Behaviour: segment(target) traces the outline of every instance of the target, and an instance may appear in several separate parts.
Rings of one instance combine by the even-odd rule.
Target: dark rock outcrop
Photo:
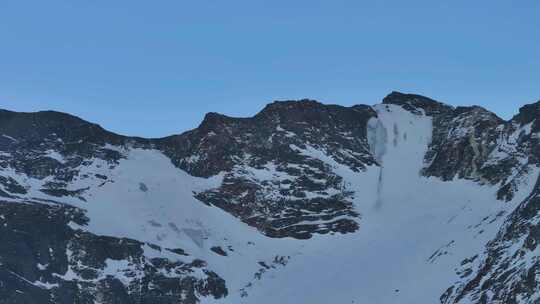
[[[131,239],[93,234],[82,229],[89,221],[84,210],[60,203],[73,199],[84,205],[92,188],[115,182],[113,172],[134,148],[158,150],[167,156],[173,165],[193,176],[206,178],[218,175],[223,177],[219,186],[192,193],[200,202],[223,210],[269,237],[307,239],[317,234],[353,233],[361,227],[360,215],[351,202],[362,193],[351,192],[342,172],[363,172],[370,166],[379,166],[367,142],[367,123],[378,115],[372,107],[360,105],[351,107],[324,104],[311,100],[272,102],[254,117],[236,118],[209,112],[198,128],[182,134],[158,139],[147,139],[117,135],[74,116],[57,112],[19,113],[0,110],[0,304],[27,303],[196,303],[203,297],[224,298],[228,293],[226,282],[203,261],[180,248],[168,249]],[[512,201],[522,180],[540,165],[540,102],[522,107],[518,115],[507,122],[482,107],[453,107],[420,95],[393,92],[383,100],[383,104],[399,106],[417,115],[426,115],[432,119],[432,136],[421,174],[443,180],[464,179],[497,187],[497,200]],[[485,251],[463,262],[460,280],[441,297],[442,303],[538,303],[540,263],[538,258],[540,199],[538,184],[532,194],[511,213],[495,239],[491,241]],[[214,245],[210,250],[224,260],[231,259],[233,252]],[[274,268],[261,261],[261,271],[254,276],[259,280],[265,271]],[[83,174],[81,168],[97,165],[101,171]],[[152,187],[140,182],[137,189],[145,193],[154,191]],[[43,182],[38,189],[28,186],[25,179]],[[38,190],[50,199],[37,199],[31,196]]]
[[[154,245],[128,239],[102,236],[98,236],[81,230],[71,228],[72,224],[83,225],[88,221],[82,210],[70,206],[27,202],[23,204],[18,203],[0,202],[0,265],[0,303],[38,303],[42,304],[95,303],[197,303],[199,296],[225,297],[228,292],[223,279],[213,272],[207,269],[204,261],[196,260],[183,262],[185,255],[178,255],[177,259],[171,260],[164,258],[148,258],[144,250],[162,251],[166,250]],[[201,270],[205,277],[193,276],[194,270]],[[169,251],[171,255],[176,256],[175,252]]]
[[[540,303],[539,293],[540,287],[540,260],[539,256],[540,242],[540,183],[538,183],[534,191],[509,217],[495,239],[488,244],[487,250],[484,254],[482,260],[477,269],[471,270],[464,280],[451,287],[441,298],[443,304],[460,303],[465,299],[473,303],[530,303],[535,304]]]

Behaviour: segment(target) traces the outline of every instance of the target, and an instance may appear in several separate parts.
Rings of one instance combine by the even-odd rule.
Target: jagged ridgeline
[[[540,155],[540,102],[522,107],[516,116],[506,121],[480,106],[455,107],[419,95],[391,92],[380,104],[347,107],[306,100],[273,102],[251,118],[235,118],[209,112],[197,128],[182,134],[156,139],[120,136],[79,118],[59,112],[20,113],[0,110],[0,303],[393,303],[540,303],[540,227],[540,205],[537,198]]]

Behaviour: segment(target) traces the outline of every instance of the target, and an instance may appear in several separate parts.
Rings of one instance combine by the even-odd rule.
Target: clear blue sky
[[[378,103],[391,90],[423,94],[454,105],[480,104],[507,118],[516,113],[519,105],[540,100],[540,0],[442,1],[341,1],[337,0],[239,1],[189,1],[51,0],[47,1],[1,0],[0,5],[0,107],[20,111],[52,109],[72,113],[122,134],[148,136],[164,136],[196,127],[206,112],[213,111],[235,116],[252,116],[271,100],[308,98],[345,105]]]

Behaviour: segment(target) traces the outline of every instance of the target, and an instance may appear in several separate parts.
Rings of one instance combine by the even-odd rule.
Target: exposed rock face
[[[462,266],[471,274],[462,281],[453,286],[441,298],[442,303],[461,303],[467,301],[475,303],[540,303],[540,249],[538,245],[540,241],[540,178],[533,191],[516,209],[507,219],[496,238],[490,242],[486,250],[476,264],[467,263]],[[540,103],[525,106],[520,109],[520,113],[498,131],[501,133],[501,143],[497,151],[502,154],[501,162],[493,166],[505,166],[516,171],[503,181],[504,185],[499,193],[499,199],[508,199],[515,190],[517,181],[525,172],[538,163],[539,156],[537,131],[533,131],[537,125]]]
[[[523,202],[510,216],[496,238],[492,241],[474,269],[470,262],[466,262],[462,266],[469,274],[463,281],[450,288],[441,298],[441,303],[460,303],[468,301],[474,303],[540,303],[540,246],[540,207],[539,184],[529,198]]]
[[[540,102],[522,107],[517,115],[511,121],[505,121],[485,109],[476,106],[454,108],[417,95],[394,93],[385,98],[384,103],[401,105],[409,110],[418,114],[420,110],[433,118],[433,136],[431,145],[425,157],[426,166],[422,174],[428,176],[435,176],[444,180],[461,179],[470,179],[499,186],[498,199],[508,201],[512,199],[521,179],[538,163],[538,139],[540,111]],[[441,303],[540,303],[540,252],[537,245],[540,240],[540,201],[538,195],[539,183],[531,195],[509,216],[496,239],[489,243],[487,250],[481,257],[475,256],[463,262],[459,273],[463,273],[463,280],[450,288],[441,298]]]
[[[159,200],[167,200],[177,192],[165,196],[154,196],[159,183],[130,176],[133,187],[119,186],[118,193],[111,202],[98,195],[97,189],[118,183],[125,161],[133,150],[153,151],[193,182],[208,181],[208,187],[195,185],[186,193],[206,210],[218,211],[268,238],[296,242],[310,242],[324,234],[337,238],[362,232],[362,211],[355,202],[362,201],[363,192],[353,187],[351,178],[371,174],[370,169],[380,167],[382,152],[372,146],[373,138],[385,142],[384,132],[395,132],[404,143],[413,135],[391,130],[379,130],[377,107],[325,105],[312,100],[274,102],[251,118],[234,118],[215,113],[208,113],[199,127],[183,134],[157,139],[147,139],[117,135],[89,122],[59,112],[18,113],[0,110],[0,303],[197,303],[206,299],[225,299],[233,292],[216,265],[258,247],[253,241],[241,240],[248,249],[239,249],[227,238],[205,245],[210,234],[200,221],[187,222],[188,228],[148,219],[149,225],[155,229],[165,226],[172,232],[189,237],[195,245],[192,249],[167,247],[136,239],[95,233],[87,228],[96,218],[90,218],[88,210],[95,204],[115,204],[114,199],[133,198],[133,192],[148,198],[156,209],[163,208]],[[422,176],[448,182],[461,180],[496,189],[492,204],[510,204],[522,188],[523,181],[540,168],[540,103],[524,106],[512,120],[505,121],[482,107],[453,107],[423,96],[393,92],[382,101],[387,108],[398,106],[419,117],[429,117],[432,126],[430,143],[423,158]],[[538,184],[529,196],[508,213],[496,214],[497,218],[506,216],[500,231],[483,252],[478,252],[458,265],[460,277],[441,298],[441,303],[540,303],[540,263],[539,259],[540,189]],[[255,282],[262,280],[266,273],[286,266],[291,256],[278,254],[268,261],[257,260],[255,274],[241,291],[243,298]],[[448,253],[444,248],[431,262]],[[382,169],[377,182],[369,187],[382,184]],[[176,187],[188,186],[170,182]],[[187,212],[198,213],[185,206]]]
[[[447,114],[453,111],[453,107],[443,103],[424,96],[413,94],[406,94],[394,91],[387,96],[383,99],[383,104],[393,104],[401,106],[405,109],[413,113],[417,114],[421,114],[422,110],[426,115],[434,116]]]
[[[136,139],[130,140],[107,131],[96,125],[67,114],[55,112],[18,113],[0,110],[0,152],[0,168],[24,174],[30,177],[40,179],[53,178],[43,185],[41,191],[56,197],[69,196],[80,196],[86,189],[75,189],[67,190],[67,186],[79,172],[78,167],[88,165],[91,158],[98,158],[107,162],[112,167],[122,157],[119,152],[108,148],[113,145],[123,145],[128,142],[137,143]],[[8,187],[5,192],[0,192],[1,196],[8,197],[20,194],[26,194],[26,190],[14,180],[8,177],[1,177],[0,183]]]
[[[164,150],[179,167],[194,175],[206,177],[226,171],[221,187],[197,194],[197,198],[206,203],[217,206],[238,217],[248,224],[257,228],[270,237],[282,237],[309,238],[313,233],[352,232],[359,228],[354,219],[358,214],[353,210],[350,200],[352,193],[348,192],[342,178],[334,173],[330,164],[324,162],[315,155],[309,155],[309,151],[323,151],[336,162],[359,172],[376,162],[369,151],[366,133],[367,121],[376,115],[370,107],[364,106],[347,107],[337,106],[327,106],[311,100],[274,102],[252,118],[231,118],[213,113],[208,114],[199,128],[182,135],[166,139]],[[181,151],[168,148],[184,147]]]
[[[53,112],[25,113],[2,112],[4,117],[0,129],[4,135],[0,144],[5,152],[0,157],[0,165],[39,179],[50,179],[38,190],[54,197],[77,197],[84,202],[84,194],[88,187],[74,189],[68,186],[79,173],[78,167],[89,165],[93,159],[101,159],[112,169],[124,155],[115,147],[124,146],[161,149],[180,168],[195,176],[207,177],[226,171],[224,182],[221,187],[196,195],[204,202],[215,205],[238,217],[272,237],[284,237],[309,238],[313,233],[350,232],[357,230],[357,223],[353,220],[358,214],[351,209],[350,197],[342,178],[333,173],[330,165],[313,156],[301,154],[309,148],[326,151],[335,161],[356,171],[364,170],[368,166],[374,164],[366,139],[366,122],[376,113],[366,105],[349,108],[338,106],[328,106],[309,100],[280,102],[271,104],[253,118],[231,118],[215,113],[209,113],[199,128],[181,135],[162,139],[149,140],[124,137],[106,131],[98,126],[65,114]],[[9,191],[0,193],[3,197],[15,197],[26,190],[14,180],[4,176],[0,181]],[[256,171],[270,167],[280,176],[278,183],[274,176],[257,176]],[[107,176],[82,176],[86,179],[107,182]],[[310,226],[310,221],[319,223]],[[307,223],[296,227],[299,222]]]
[[[94,235],[72,227],[85,224],[88,220],[83,211],[73,207],[58,205],[46,205],[29,202],[22,204],[0,202],[0,239],[2,243],[0,247],[0,303],[161,303],[197,303],[199,296],[225,297],[227,293],[224,280],[213,272],[207,269],[205,261],[197,260],[187,263],[180,261],[186,257],[151,244],[147,244],[134,240]],[[152,252],[155,257],[149,258],[145,252]]]
[[[314,156],[304,155],[302,151],[312,148],[326,151],[340,164],[359,172],[374,163],[366,141],[366,121],[376,113],[367,106],[352,107],[328,106],[309,100],[273,103],[252,119],[240,119],[209,113],[199,128],[181,135],[160,139],[147,139],[124,137],[107,131],[96,125],[66,114],[54,112],[22,113],[4,111],[0,112],[0,165],[6,174],[0,177],[0,197],[30,202],[23,204],[1,203],[1,213],[7,220],[1,235],[6,244],[1,251],[3,289],[0,297],[7,303],[87,303],[196,303],[201,296],[220,298],[228,295],[225,283],[217,274],[205,268],[205,261],[179,262],[187,253],[180,249],[160,254],[170,258],[147,258],[143,248],[161,252],[166,249],[132,240],[101,236],[71,228],[70,223],[85,225],[84,211],[58,203],[54,200],[75,199],[84,204],[92,195],[93,188],[116,182],[111,173],[131,148],[158,149],[170,157],[173,164],[195,176],[205,177],[226,172],[221,187],[193,194],[205,203],[219,207],[271,237],[310,238],[314,233],[353,232],[358,228],[358,213],[352,209],[351,197],[342,178],[333,172],[331,165]],[[104,173],[94,174],[81,173],[85,167],[105,168]],[[259,176],[256,172],[269,167],[275,176]],[[147,184],[139,183],[138,188],[144,192],[149,191]],[[41,199],[42,193],[52,198],[47,201]],[[24,179],[13,179],[12,175],[22,175]],[[21,234],[33,237],[20,239]],[[44,270],[37,265],[48,265]],[[35,185],[26,179],[36,180]],[[220,255],[227,256],[221,249]]]
[[[366,165],[371,165],[373,160],[367,148],[365,122],[377,114],[368,106],[345,107],[324,105],[312,100],[274,102],[252,118],[233,118],[215,113],[207,114],[200,126],[196,129],[178,136],[172,136],[161,141],[164,150],[178,167],[196,176],[207,177],[225,171],[230,171],[247,157],[251,166],[266,164],[269,161],[282,162],[287,161],[292,152],[290,144],[303,147],[307,144],[320,149],[324,149],[339,162],[358,170],[364,169]]]
[[[493,113],[479,106],[463,107],[452,107],[419,95],[405,94],[394,92],[384,99],[383,103],[400,105],[413,112],[417,113],[421,111],[432,118],[433,122],[432,141],[428,151],[425,156],[426,165],[423,171],[423,175],[437,177],[447,181],[455,179],[469,179],[483,183],[495,185],[500,184],[498,199],[511,200],[516,189],[516,185],[530,169],[530,165],[538,163],[534,150],[538,145],[538,140],[534,129],[537,123],[535,117],[539,110],[538,104],[528,105],[520,109],[520,114],[509,121],[504,121]]]
[[[484,165],[487,161],[490,154],[496,147],[500,132],[496,129],[505,122],[492,113],[480,107],[459,107],[451,111],[447,112],[443,115],[434,118],[434,135],[430,150],[426,156],[426,161],[430,164],[425,170],[425,175],[436,176],[448,181],[454,178],[486,179],[495,178],[488,172],[484,172]]]
[[[487,110],[478,106],[454,108],[450,106],[419,95],[397,93],[393,92],[384,99],[383,103],[400,105],[412,112],[420,114],[420,111],[433,118],[433,133],[430,148],[425,157],[426,167],[423,173],[427,176],[435,176],[447,181],[455,178],[478,179],[489,178],[497,178],[486,172],[481,172],[489,156],[499,143],[497,141],[506,122]]]

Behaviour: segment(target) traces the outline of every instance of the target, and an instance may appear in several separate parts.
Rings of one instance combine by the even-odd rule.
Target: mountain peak
[[[273,102],[266,105],[256,116],[271,114],[270,115],[286,111],[295,110],[311,110],[317,108],[323,108],[325,105],[315,100],[309,99],[302,99],[298,100],[277,100]]]
[[[231,119],[231,118],[223,114],[222,114],[215,112],[210,112],[206,113],[201,123],[201,126],[214,126],[222,123],[226,121]]]
[[[272,303],[271,293],[308,294],[305,298],[284,298],[285,302],[311,303],[319,299],[323,302],[350,303],[371,299],[381,303],[409,302],[420,303],[530,303],[540,297],[538,286],[537,240],[540,191],[537,168],[540,163],[540,144],[535,134],[515,121],[506,122],[480,106],[451,107],[424,96],[393,92],[375,107],[328,105],[309,99],[272,102],[254,117],[238,118],[212,112],[206,114],[199,127],[182,134],[159,139],[141,139],[114,135],[89,122],[58,112],[19,113],[0,110],[0,261],[0,298],[2,303],[70,303],[100,301],[104,303],[161,302]],[[518,118],[540,127],[540,103],[523,107]],[[317,294],[302,293],[306,277],[324,288]],[[395,277],[390,287],[384,280],[372,280],[384,272]],[[345,281],[361,273],[362,278],[353,287]],[[415,261],[415,267],[407,267],[407,261]],[[413,277],[421,278],[418,282],[406,282]],[[330,283],[329,278],[346,278]]]
[[[522,125],[528,124],[529,123],[533,121],[538,117],[540,117],[540,100],[536,102],[522,106],[519,110],[519,113],[513,117],[513,120],[518,122]]]
[[[434,100],[428,97],[416,94],[410,94],[393,91],[383,99],[383,104],[393,104],[403,106],[404,108],[413,112],[417,112],[419,108],[424,110],[426,114],[430,115],[443,113],[450,111],[454,108],[453,107],[444,103]]]
[[[540,100],[534,103],[523,105],[519,110],[519,113],[514,116],[511,121],[519,123],[519,125],[523,126],[528,124],[532,124],[531,127],[532,132],[540,132],[540,120],[536,119],[540,116]]]
[[[51,137],[59,138],[67,142],[76,141],[82,139],[86,141],[95,143],[112,142],[117,143],[123,140],[122,136],[108,131],[97,124],[92,123],[70,114],[56,111],[22,112],[16,112],[2,109],[0,112],[0,133],[11,137],[41,142],[44,138]]]
[[[266,105],[259,113],[252,117],[246,117],[242,118],[238,117],[232,117],[216,112],[208,112],[204,117],[199,127],[204,130],[214,130],[230,123],[246,121],[251,121],[251,120],[263,117],[272,117],[276,115],[280,116],[280,114],[292,112],[299,113],[311,112],[316,109],[322,109],[327,106],[315,100],[307,99],[301,99],[299,100],[293,100],[275,101]]]

